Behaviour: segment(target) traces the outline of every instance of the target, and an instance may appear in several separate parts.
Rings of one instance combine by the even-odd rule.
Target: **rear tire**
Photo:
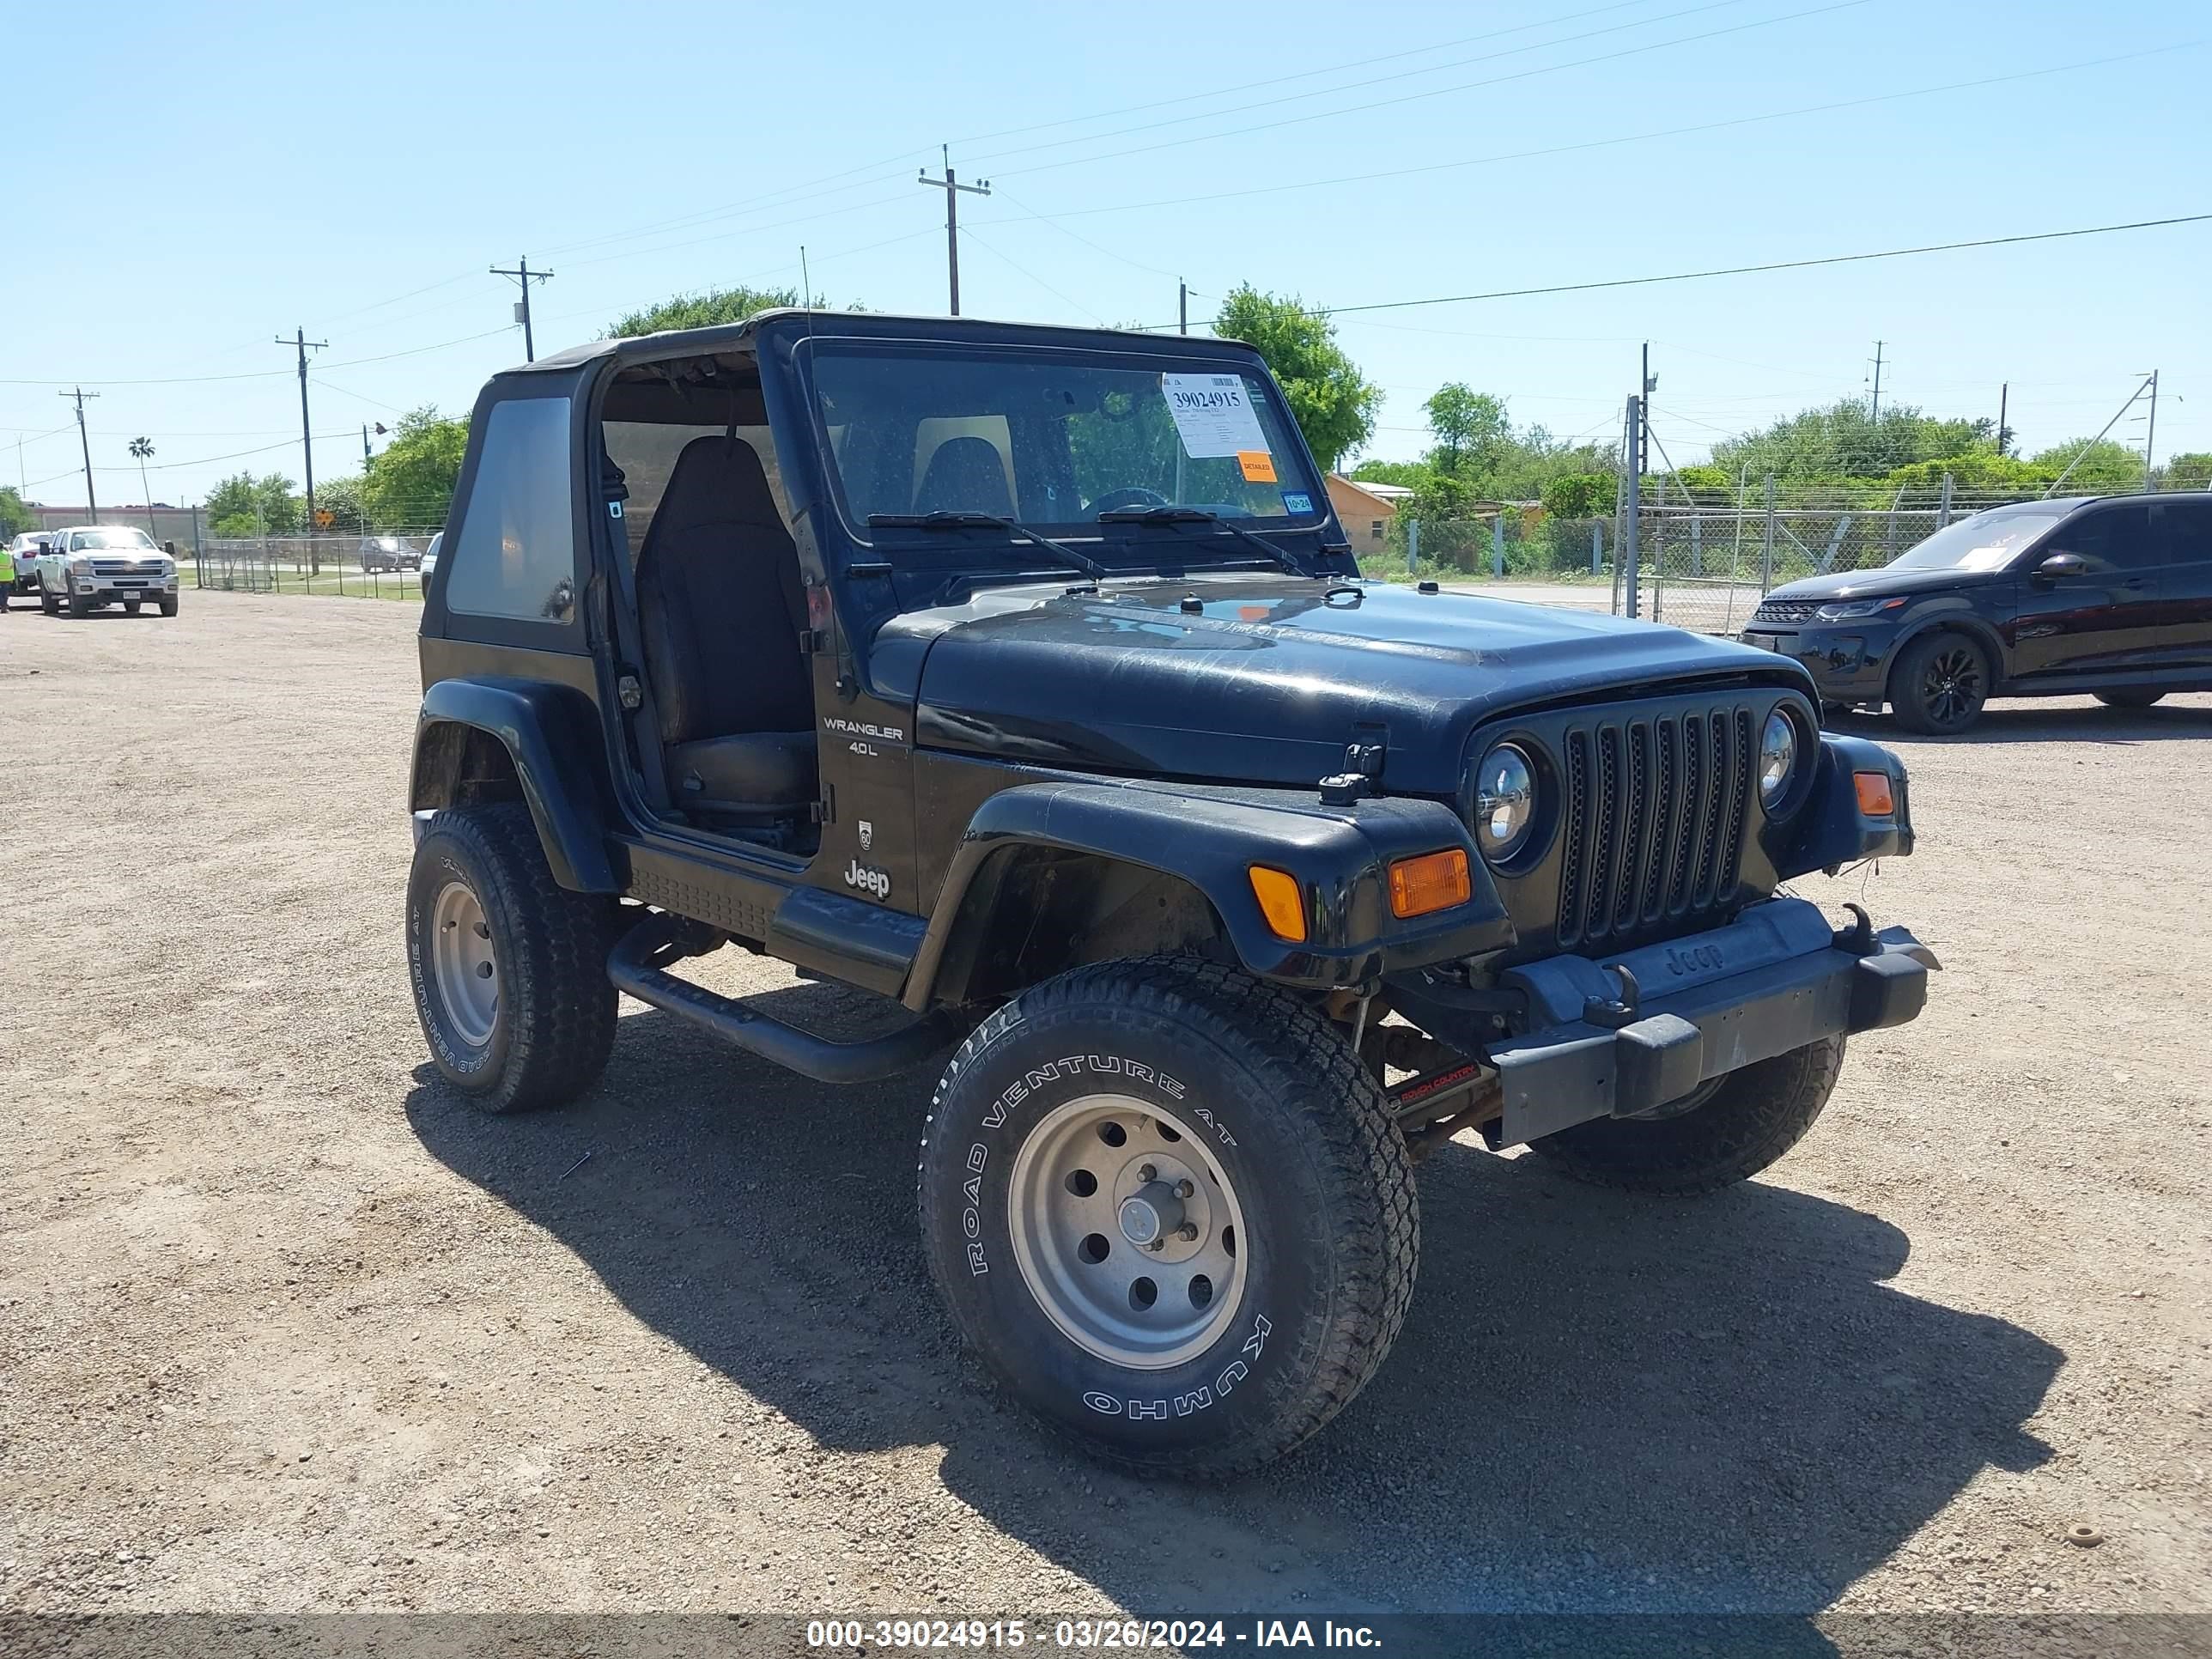
[[[1888,699],[1898,722],[1908,731],[1924,735],[1946,736],[1965,732],[1978,719],[1990,690],[1991,672],[1986,653],[1979,644],[1963,633],[1946,631],[1925,635],[1905,647],[1894,665],[1888,686]]]
[[[124,604],[124,609],[126,616],[136,616],[140,613],[142,601],[136,599],[126,599]]]
[[[1374,1081],[1340,1034],[1304,1003],[1241,972],[1189,956],[1084,966],[1030,989],[976,1029],[951,1060],[933,1100],[918,1174],[922,1238],[934,1279],[962,1334],[1013,1398],[1051,1428],[1106,1462],[1143,1474],[1218,1477],[1262,1465],[1314,1434],[1353,1398],[1379,1366],[1402,1324],[1418,1260],[1418,1206],[1406,1146]]]
[[[2126,710],[2139,710],[2149,708],[2159,702],[2167,694],[2160,690],[2130,688],[2096,693],[2097,700],[2109,707]]]
[[[1715,1191],[1755,1176],[1789,1152],[1813,1126],[1833,1091],[1843,1058],[1845,1041],[1836,1036],[1753,1064],[1723,1078],[1710,1098],[1676,1116],[1640,1119],[1597,1119],[1530,1142],[1530,1150],[1564,1174],[1584,1183],[1642,1194],[1686,1195]]]
[[[611,898],[568,892],[554,882],[528,808],[518,802],[437,812],[417,846],[408,889],[406,928],[410,975],[418,1016],[434,1064],[448,1082],[487,1113],[518,1112],[563,1105],[590,1088],[604,1069],[615,1036],[617,996],[605,968],[617,908]]]

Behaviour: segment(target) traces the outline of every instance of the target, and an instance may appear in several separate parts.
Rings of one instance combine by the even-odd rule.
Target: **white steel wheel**
[[[1155,1103],[1121,1095],[1087,1095],[1059,1106],[1024,1139],[1011,1175],[1007,1216],[1015,1261],[1042,1310],[1068,1339],[1100,1359],[1133,1370],[1164,1370],[1183,1363],[1217,1341],[1241,1304],[1248,1242],[1236,1192],[1191,1127]]]
[[[441,890],[434,902],[432,917],[434,976],[443,1010],[457,1036],[471,1046],[481,1047],[489,1042],[499,1012],[499,979],[489,924],[483,905],[473,890],[462,881],[450,881]]]

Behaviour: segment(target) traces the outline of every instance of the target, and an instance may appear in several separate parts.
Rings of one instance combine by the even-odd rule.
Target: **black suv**
[[[1758,607],[1743,641],[1791,656],[1810,669],[1824,702],[1843,708],[1890,708],[1906,729],[1933,735],[1961,732],[1974,722],[1988,697],[2092,694],[2118,708],[2143,709],[2169,692],[2212,690],[2212,493],[2053,499],[1991,508],[1951,524],[1882,568],[1817,576],[1775,588]]]
[[[1413,1161],[1468,1131],[1599,1186],[1686,1194],[1743,1180],[1789,1150],[1828,1099],[1849,1034],[1913,1018],[1932,962],[1909,934],[1777,894],[1783,880],[1912,848],[1904,769],[1874,744],[1820,732],[1812,679],[1790,659],[1656,626],[1362,581],[1291,413],[1255,351],[1228,341],[784,310],[737,325],[594,344],[498,375],[483,393],[423,617],[406,933],[414,996],[434,1065],[489,1111],[557,1105],[592,1085],[615,1043],[617,991],[815,1079],[852,1082],[950,1054],[921,1129],[919,1200],[925,1254],[961,1331],[1022,1402],[1107,1457],[1140,1469],[1202,1474],[1251,1467],[1313,1433],[1373,1374],[1406,1316],[1419,1242]],[[732,944],[882,997],[896,1030],[835,1042],[677,975],[681,961]]]

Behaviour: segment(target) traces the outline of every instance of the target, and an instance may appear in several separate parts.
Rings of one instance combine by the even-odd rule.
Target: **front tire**
[[[89,616],[93,609],[93,602],[82,594],[72,592],[68,596],[67,604],[68,613],[72,618],[82,619]]]
[[[174,617],[179,614],[179,598],[174,595],[163,595],[159,601],[160,614],[165,617]]]
[[[1710,1192],[1742,1182],[1772,1164],[1802,1139],[1825,1107],[1839,1073],[1845,1042],[1838,1035],[1727,1073],[1704,1100],[1674,1115],[1635,1119],[1599,1118],[1532,1141],[1528,1148],[1562,1173],[1585,1183],[1642,1194],[1686,1195]]]
[[[41,586],[40,590],[40,601],[42,614],[51,617],[59,614],[59,603],[55,596],[48,592]]]
[[[1908,645],[1896,660],[1887,692],[1896,720],[1907,730],[1922,735],[1943,736],[1963,732],[1978,719],[1990,690],[1991,672],[1986,654],[1976,641],[1961,633],[1946,631],[1927,635]]]
[[[408,890],[406,929],[410,974],[417,1012],[434,1062],[447,1081],[487,1113],[519,1112],[563,1105],[591,1087],[605,1067],[615,1034],[617,995],[605,969],[617,908],[609,898],[569,892],[555,884],[526,805],[502,804],[437,812],[417,845]]]
[[[2160,690],[2130,688],[2095,693],[2097,700],[2111,708],[2130,711],[2148,708],[2160,702],[2166,694]]]
[[[1185,956],[1082,967],[1031,989],[981,1024],[952,1059],[933,1099],[919,1170],[921,1231],[933,1274],[962,1334],[1015,1400],[1102,1460],[1141,1473],[1218,1477],[1262,1465],[1314,1434],[1352,1400],[1379,1366],[1402,1324],[1418,1260],[1418,1208],[1406,1146],[1374,1081],[1338,1031],[1304,1003],[1241,972]]]

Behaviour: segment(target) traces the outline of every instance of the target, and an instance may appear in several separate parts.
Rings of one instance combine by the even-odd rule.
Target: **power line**
[[[1331,316],[1467,302],[1626,288],[1740,275],[1754,274],[1873,261],[1936,252],[2030,243],[2212,222],[2212,212],[2138,222],[2001,236],[1870,252],[1639,276],[1320,308]]]
[[[1243,126],[1218,133],[1199,135],[1007,170],[1008,177],[1112,160],[1227,137],[1239,137],[1348,115],[1367,115],[1378,109],[1512,82],[1708,40],[1869,4],[1872,0],[1835,0],[1831,3],[1737,25],[1499,76],[1356,106]]]
[[[1524,54],[1662,23],[1698,14],[1746,3],[1746,0],[1706,0],[1703,3],[1651,17],[1618,23],[1552,40],[1522,45],[1416,69],[1407,70],[1322,88],[1225,107],[1206,108],[1193,114],[1141,123],[1133,125],[985,155],[981,160],[987,162],[1091,143],[1098,143],[1139,132],[1151,132],[1193,122],[1213,120],[1325,97]],[[1359,106],[1362,111],[1466,89],[1462,87],[1436,88],[1404,99],[1374,100]],[[1238,136],[1246,131],[1267,130],[1247,126],[1232,129],[1224,133],[1195,135],[1192,138],[1170,142],[1200,142],[1207,137]],[[1539,23],[1497,32],[1497,36],[1477,36],[1478,40],[1523,32]],[[1308,118],[1320,118],[1349,111],[1328,111]],[[1041,170],[1030,167],[1015,170],[1024,172]]]

